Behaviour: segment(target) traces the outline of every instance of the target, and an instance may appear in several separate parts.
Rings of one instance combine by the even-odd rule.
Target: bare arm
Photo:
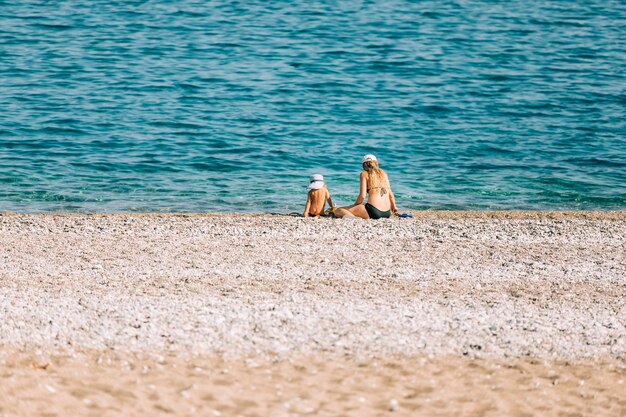
[[[308,195],[307,194],[307,199],[303,215],[303,217],[309,217],[309,212],[311,204],[311,198],[310,191]]]
[[[395,197],[391,188],[387,175],[385,175],[387,181],[389,196],[390,201],[391,209],[394,214],[397,214],[398,210],[395,201]]]
[[[335,209],[334,208],[330,194],[330,193],[327,189],[326,193],[327,191],[327,201],[331,209]]]
[[[391,209],[394,214],[397,214],[398,210],[398,209],[395,202],[395,198],[393,193],[390,188],[389,191],[389,195],[391,207]]]
[[[367,174],[363,171],[360,176],[360,190],[359,195],[356,200],[355,205],[360,205],[365,199],[367,191]]]

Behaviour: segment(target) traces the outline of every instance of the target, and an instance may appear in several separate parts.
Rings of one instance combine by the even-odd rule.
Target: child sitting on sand
[[[329,203],[331,213],[334,208],[328,189],[326,187],[321,174],[315,174],[310,176],[310,183],[308,187],[308,195],[303,215],[305,217],[311,216],[316,217],[324,214],[324,209],[326,201]]]

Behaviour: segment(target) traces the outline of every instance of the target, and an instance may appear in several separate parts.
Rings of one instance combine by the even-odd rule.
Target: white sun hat
[[[368,154],[364,156],[362,162],[364,163],[370,161],[377,161],[377,157],[372,154]]]
[[[316,190],[321,188],[325,185],[323,177],[321,174],[314,174],[310,176],[310,183],[308,187],[309,190]]]

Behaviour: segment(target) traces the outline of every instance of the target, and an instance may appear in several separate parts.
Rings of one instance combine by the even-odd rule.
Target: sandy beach
[[[503,416],[622,416],[626,409],[626,212],[417,212],[415,218],[376,221],[313,219],[266,215],[126,214],[102,215],[0,215],[0,415],[186,415],[259,416],[316,415],[375,416],[382,415]]]

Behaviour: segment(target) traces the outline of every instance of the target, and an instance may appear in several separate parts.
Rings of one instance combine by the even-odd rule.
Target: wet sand
[[[301,415],[526,415],[580,415],[617,416],[626,414],[625,359],[626,355],[626,212],[419,212],[415,218],[378,221],[310,219],[263,215],[0,215],[0,416],[33,415]]]

